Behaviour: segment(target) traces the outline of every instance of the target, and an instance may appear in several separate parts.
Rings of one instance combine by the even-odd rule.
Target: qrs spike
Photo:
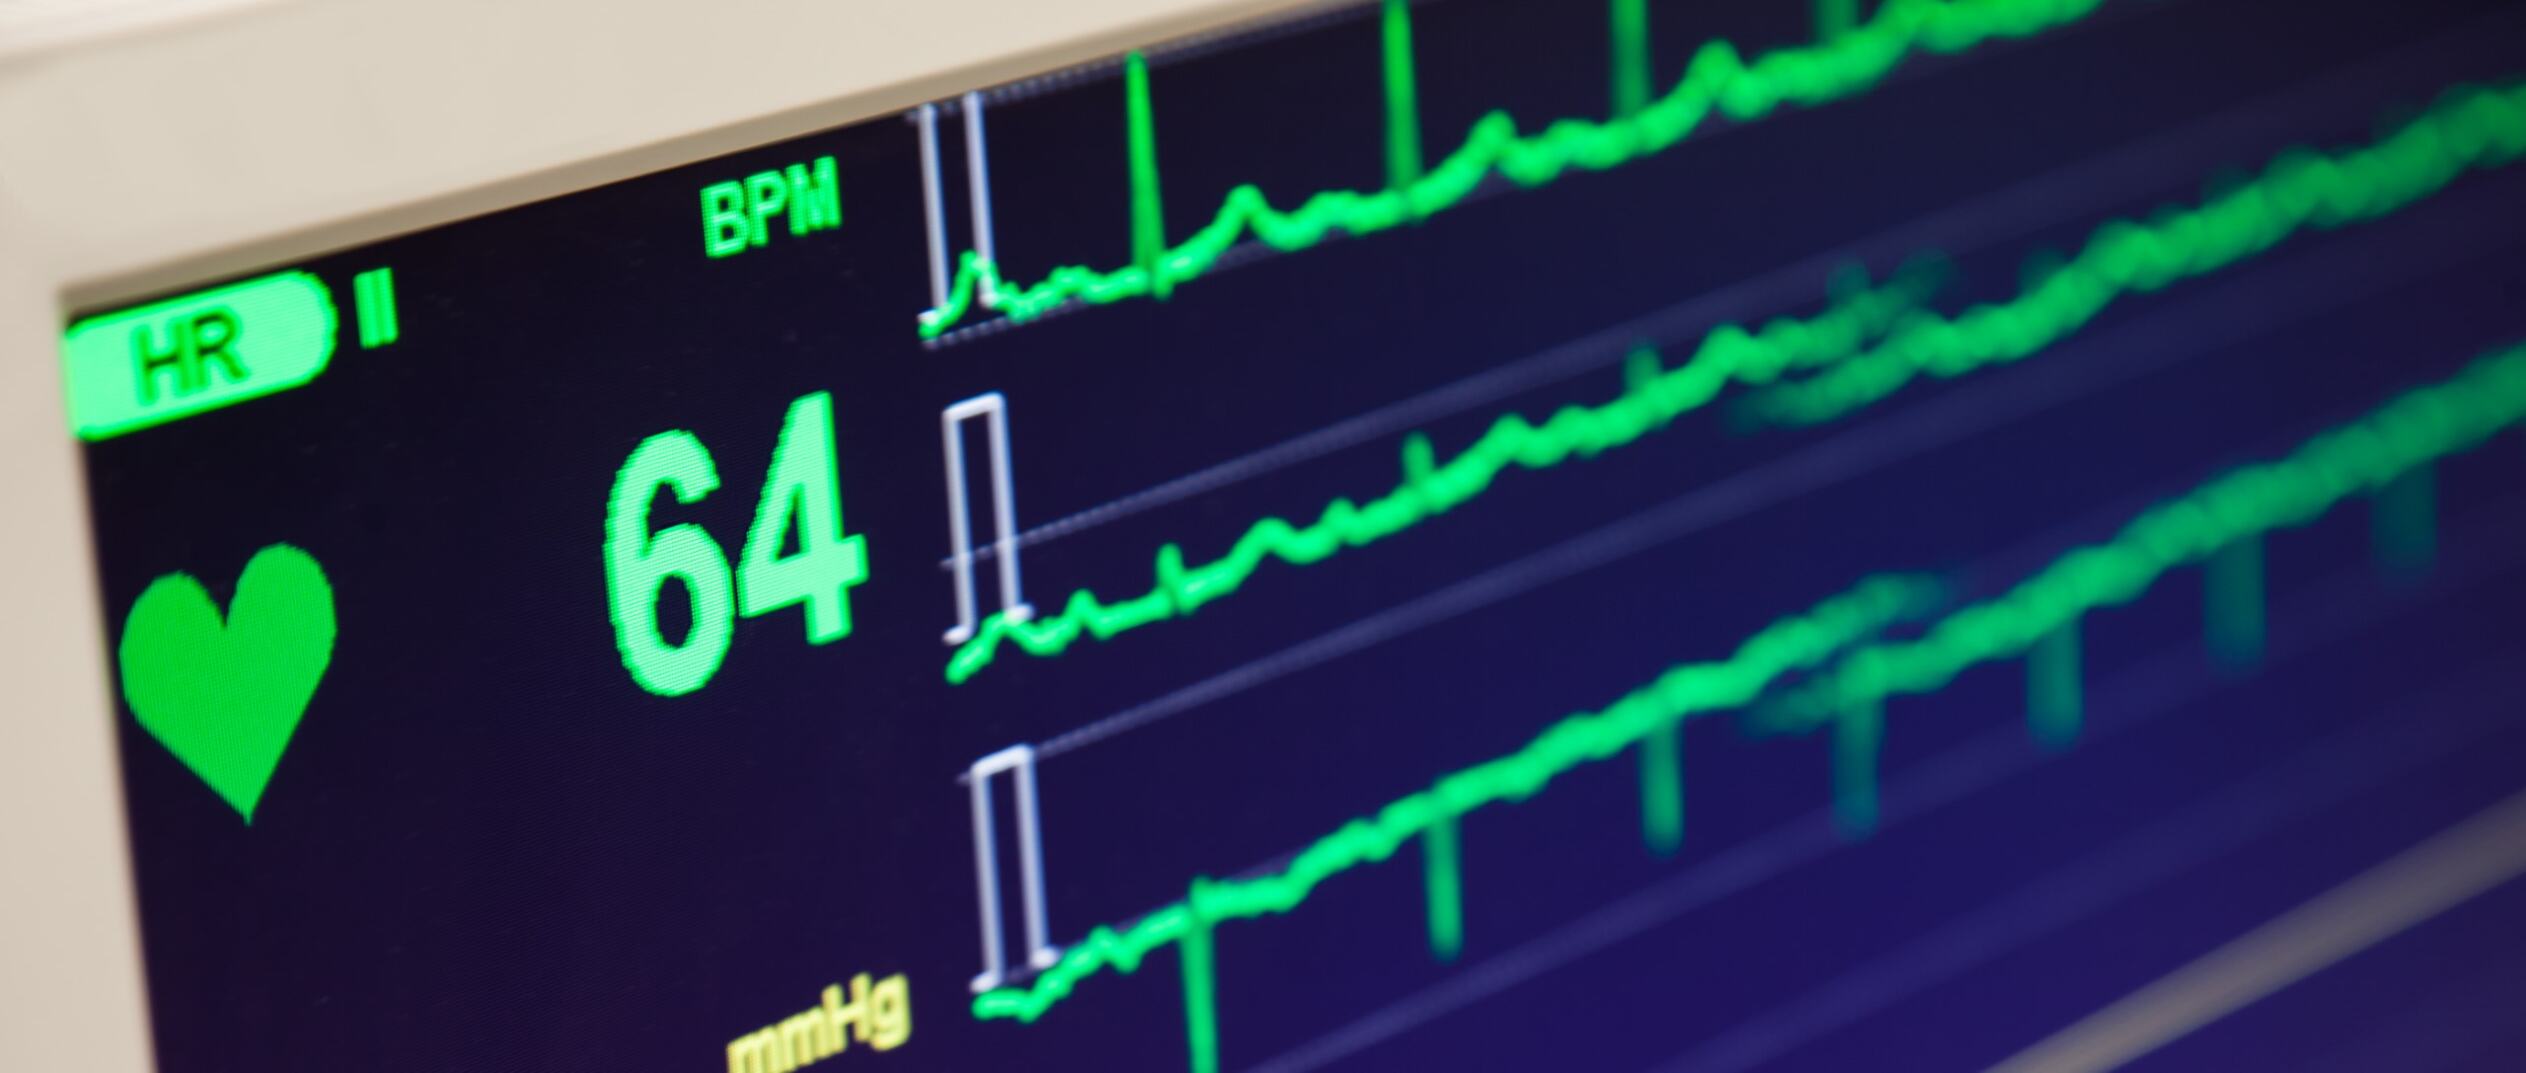
[[[1125,90],[1133,179],[1133,264],[1110,270],[1063,264],[1032,285],[1007,279],[999,262],[970,249],[959,258],[946,298],[917,317],[920,338],[937,339],[984,309],[1022,322],[1072,301],[1101,304],[1146,297],[1160,298],[1208,272],[1228,251],[1250,238],[1286,253],[1307,249],[1336,234],[1364,235],[1393,228],[1456,207],[1495,174],[1526,188],[1547,185],[1573,170],[1607,170],[1668,149],[1715,118],[1747,123],[1789,106],[1812,106],[1862,94],[1914,55],[1960,53],[1994,40],[2032,36],[2086,19],[2105,0],[1889,0],[1870,21],[1814,43],[1775,50],[1749,60],[1730,41],[1712,40],[1690,57],[1683,76],[1663,95],[1625,111],[1629,90],[1617,88],[1617,113],[1609,119],[1564,118],[1532,133],[1521,132],[1507,110],[1494,110],[1477,121],[1457,149],[1429,166],[1422,166],[1406,4],[1388,0],[1383,17],[1389,185],[1373,191],[1335,189],[1318,192],[1290,211],[1273,206],[1257,185],[1232,188],[1213,218],[1180,243],[1167,245],[1155,206],[1155,135],[1149,124],[1149,81],[1144,61],[1136,53],[1125,61]],[[1646,83],[1645,61],[1617,56],[1614,69],[1630,86]],[[1624,8],[1615,8],[1612,33],[1629,48],[1646,37],[1626,26]]]
[[[1945,317],[1919,309],[1938,279],[1934,273],[1908,272],[1873,290],[1858,290],[1812,320],[1776,319],[1754,334],[1730,325],[1711,331],[1687,361],[1669,368],[1645,350],[1627,370],[1625,392],[1601,405],[1564,407],[1539,425],[1516,413],[1502,415],[1477,442],[1442,462],[1423,436],[1402,444],[1402,480],[1393,490],[1364,503],[1335,498],[1309,523],[1269,516],[1252,524],[1223,556],[1194,563],[1173,543],[1156,552],[1151,589],[1140,595],[1110,602],[1085,589],[1074,590],[1054,615],[1029,619],[994,614],[950,656],[945,673],[950,683],[962,683],[993,662],[1007,644],[1037,657],[1058,656],[1083,637],[1101,640],[1183,615],[1238,591],[1269,561],[1305,566],[1393,536],[1478,497],[1509,468],[1544,470],[1634,443],[1712,401],[1731,383],[1753,386],[1738,413],[1757,422],[1803,425],[1834,419],[1885,398],[1920,377],[1951,377],[2033,356],[2088,326],[2114,302],[2246,262],[2303,232],[2377,220],[2430,198],[2467,173],[2512,165],[2526,150],[2526,85],[2449,89],[2432,107],[2372,144],[2327,154],[2298,149],[2281,154],[2253,179],[2196,205],[2101,225],[2074,257],[2034,279],[2015,297]]]
[[[2418,471],[2526,422],[2526,343],[2480,357],[2450,379],[2404,392],[2354,421],[2313,437],[2282,458],[2239,468],[2143,511],[2104,541],[2071,549],[2001,595],[1940,613],[1911,640],[1878,639],[1887,626],[1941,607],[1949,594],[1934,578],[1883,575],[1759,631],[1723,660],[1678,665],[1600,709],[1563,717],[1511,753],[1454,772],[1331,831],[1266,873],[1233,879],[1195,878],[1182,898],[1121,927],[1097,926],[1026,985],[986,991],[972,1001],[974,1017],[1032,1023],[1101,972],[1134,973],[1160,948],[1179,945],[1193,1070],[1217,1069],[1216,932],[1226,922],[1293,913],[1332,878],[1385,860],[1444,827],[1431,881],[1432,941],[1444,957],[1458,941],[1453,874],[1457,819],[1477,809],[1524,802],[1573,769],[1612,758],[1696,717],[1748,711],[1753,731],[1785,735],[1832,729],[1837,810],[1852,834],[1866,833],[1876,814],[1875,763],[1890,698],[1935,692],[1971,667],[2029,656],[2089,612],[2133,602],[2174,570],[2203,563],[2228,548],[2311,522],[2354,496],[2379,494]],[[2041,737],[2048,714],[2030,709],[2027,719]],[[1795,672],[1817,672],[1781,693]]]

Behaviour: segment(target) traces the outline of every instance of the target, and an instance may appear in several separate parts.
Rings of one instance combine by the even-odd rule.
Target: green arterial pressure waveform
[[[1316,193],[1291,212],[1278,209],[1251,183],[1231,190],[1215,218],[1179,245],[1165,245],[1158,212],[1156,150],[1150,125],[1146,71],[1136,55],[1126,65],[1135,215],[1132,228],[1135,263],[1108,271],[1076,265],[1057,267],[1037,284],[1012,283],[974,250],[962,254],[946,301],[917,319],[921,338],[935,339],[966,319],[978,305],[1023,321],[1072,300],[1098,304],[1168,294],[1175,286],[1200,276],[1248,235],[1282,252],[1307,249],[1337,232],[1359,235],[1387,230],[1448,209],[1466,199],[1493,173],[1528,188],[1550,183],[1572,169],[1605,170],[1668,149],[1716,115],[1740,122],[1763,118],[1786,104],[1815,105],[1865,92],[1914,53],[1955,54],[1994,39],[2029,36],[2085,18],[2104,0],[1889,0],[1871,21],[1812,44],[1773,51],[1748,62],[1729,41],[1712,41],[1695,52],[1681,80],[1665,95],[1642,104],[1639,91],[1617,92],[1618,115],[1604,120],[1565,118],[1532,135],[1520,133],[1507,111],[1493,111],[1476,122],[1459,148],[1425,171],[1421,166],[1406,5],[1388,0],[1385,24],[1389,186],[1378,191],[1334,190]],[[1618,3],[1614,23],[1618,68],[1645,82],[1645,20]]]
[[[1514,413],[1499,417],[1479,440],[1442,464],[1426,436],[1409,437],[1402,448],[1402,480],[1392,491],[1363,505],[1336,498],[1307,526],[1270,516],[1255,523],[1217,560],[1190,566],[1176,543],[1158,549],[1151,590],[1110,604],[1084,588],[1071,593],[1057,614],[1021,622],[996,613],[948,659],[947,681],[962,684],[992,662],[1005,643],[1037,656],[1058,656],[1084,635],[1100,640],[1183,615],[1237,591],[1270,559],[1303,566],[1402,532],[1482,494],[1509,467],[1542,470],[1630,444],[1707,404],[1730,382],[1757,385],[1745,412],[1759,420],[1793,424],[1825,421],[1882,398],[1920,375],[1950,376],[2032,355],[2085,327],[2113,301],[2235,265],[2302,232],[2376,219],[2437,193],[2466,171],[2508,165],[2526,151],[2526,87],[2452,89],[2427,111],[2370,145],[2331,155],[2302,151],[2285,152],[2256,177],[2198,205],[2164,210],[2144,222],[2118,221],[2100,226],[2076,256],[2030,281],[2017,297],[1944,317],[1917,308],[1939,277],[1933,270],[1913,269],[1877,289],[1853,288],[1830,309],[1810,320],[1777,319],[1755,334],[1729,325],[1709,333],[1686,363],[1667,369],[1650,350],[1635,354],[1624,393],[1601,405],[1564,407],[1539,426]],[[1806,378],[1774,383],[1798,371]]]
[[[1873,640],[1888,623],[1913,617],[1943,594],[1935,581],[1903,576],[1880,577],[1757,633],[1726,660],[1677,666],[1598,711],[1564,717],[1515,752],[1452,773],[1316,840],[1276,872],[1232,880],[1194,879],[1185,897],[1121,928],[1097,927],[1029,984],[976,995],[971,1011],[979,1018],[1034,1021],[1103,969],[1131,973],[1163,945],[1179,945],[1194,1069],[1217,1069],[1212,931],[1223,922],[1294,912],[1324,881],[1390,857],[1416,835],[1453,854],[1458,818],[1482,806],[1524,801],[1564,772],[1650,742],[1691,717],[1745,708],[1794,670],[1824,664],[1824,671],[1762,710],[1755,729],[1796,732],[1831,724],[1869,747],[1837,750],[1837,762],[1870,764],[1886,698],[1935,690],[1969,667],[2020,655],[2090,611],[2130,602],[2171,571],[2274,530],[2305,524],[2351,496],[2372,492],[2526,420],[2526,344],[2478,359],[2452,379],[2407,392],[2358,420],[2315,437],[2282,459],[2241,468],[2143,512],[2104,542],[2074,549],[1997,598],[1947,611],[1912,641]]]

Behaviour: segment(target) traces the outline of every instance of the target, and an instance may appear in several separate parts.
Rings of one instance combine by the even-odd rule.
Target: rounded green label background
[[[337,312],[325,284],[307,271],[288,271],[80,320],[64,334],[65,385],[74,430],[83,440],[101,440],[306,384],[325,369],[336,346]],[[217,317],[224,328],[210,350],[196,350],[187,326],[204,317]]]

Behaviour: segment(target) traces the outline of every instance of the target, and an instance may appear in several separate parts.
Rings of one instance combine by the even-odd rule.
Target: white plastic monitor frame
[[[890,112],[962,91],[1256,18],[1319,5],[1323,0],[83,0],[42,4],[54,17],[27,22],[0,0],[0,496],[0,675],[0,1069],[149,1070],[151,1055],[104,642],[80,456],[66,422],[57,355],[65,311],[290,260]]]

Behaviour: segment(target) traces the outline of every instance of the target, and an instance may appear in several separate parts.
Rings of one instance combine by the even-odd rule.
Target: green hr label
[[[141,306],[86,318],[69,327],[63,341],[65,381],[73,427],[83,440],[101,440],[306,384],[325,369],[335,348],[337,313],[326,285],[309,273],[290,270]]]
[[[828,155],[809,163],[791,164],[784,169],[760,171],[743,179],[711,184],[700,193],[704,248],[709,258],[729,257],[770,242],[772,220],[786,215],[788,232],[795,237],[840,227],[842,216],[836,160]]]
[[[847,636],[852,630],[848,591],[869,576],[863,536],[844,534],[830,395],[821,391],[798,398],[789,408],[742,552],[733,566],[718,542],[698,525],[689,522],[652,531],[649,508],[662,489],[684,504],[697,503],[717,490],[720,482],[712,455],[694,434],[678,429],[644,439],[618,472],[609,500],[603,553],[609,609],[624,666],[645,690],[667,697],[700,690],[716,674],[731,644],[735,617],[756,617],[796,605],[803,606],[807,643],[823,645]],[[672,580],[689,602],[689,626],[678,641],[667,639],[658,615]]]
[[[156,403],[163,393],[188,396],[211,388],[214,380],[231,384],[245,382],[248,374],[233,346],[238,340],[240,322],[235,310],[222,306],[191,314],[162,325],[138,324],[133,331],[132,346],[139,400],[144,406]]]

